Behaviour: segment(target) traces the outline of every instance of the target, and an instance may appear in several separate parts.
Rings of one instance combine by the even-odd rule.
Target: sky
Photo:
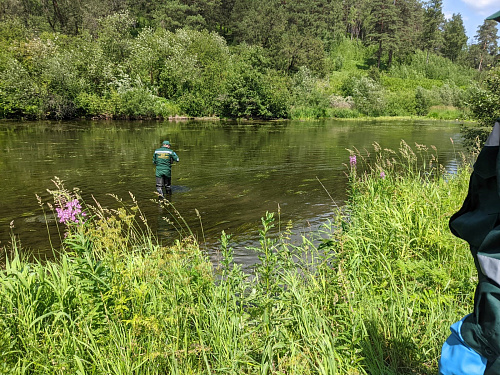
[[[468,43],[472,43],[476,40],[474,38],[477,33],[478,27],[483,24],[485,18],[500,10],[500,0],[443,0],[443,13],[448,20],[455,13],[460,13],[462,17],[467,36],[469,37]]]

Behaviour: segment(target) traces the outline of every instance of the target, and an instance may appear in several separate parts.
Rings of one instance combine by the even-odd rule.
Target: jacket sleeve
[[[465,318],[450,327],[451,333],[442,347],[440,360],[439,361],[439,375],[483,375],[485,371],[487,360],[472,349],[465,343],[461,335],[461,328]]]

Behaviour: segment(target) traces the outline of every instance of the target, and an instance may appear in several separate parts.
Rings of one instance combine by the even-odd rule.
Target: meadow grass
[[[427,117],[435,119],[444,120],[463,120],[466,116],[463,110],[457,108],[452,106],[432,106],[429,110]]]
[[[435,374],[441,345],[448,335],[448,326],[471,311],[476,272],[466,244],[452,236],[447,226],[448,219],[460,206],[465,196],[470,168],[465,160],[453,175],[444,171],[433,151],[421,145],[411,148],[403,142],[399,151],[385,150],[375,143],[373,152],[352,150],[347,175],[350,181],[349,200],[314,237],[303,237],[300,245],[289,242],[289,228],[276,235],[272,234],[279,222],[272,213],[265,213],[258,235],[260,245],[255,248],[259,260],[250,276],[234,261],[230,235],[221,234],[220,264],[212,264],[186,229],[185,236],[170,246],[160,246],[152,235],[133,197],[131,206],[113,210],[81,203],[87,217],[63,225],[63,248],[57,260],[42,262],[23,261],[20,249],[14,245],[0,274],[0,373],[13,374]],[[54,193],[56,206],[79,197],[77,192],[67,192],[60,183]]]

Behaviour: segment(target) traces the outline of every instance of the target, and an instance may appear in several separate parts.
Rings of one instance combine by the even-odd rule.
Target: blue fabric
[[[450,326],[451,334],[443,345],[439,362],[439,375],[483,375],[485,371],[487,360],[469,347],[464,341],[461,335],[460,330],[465,316],[462,320]]]

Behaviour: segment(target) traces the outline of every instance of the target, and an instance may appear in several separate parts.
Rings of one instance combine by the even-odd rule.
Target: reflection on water
[[[215,252],[222,230],[233,235],[236,260],[251,263],[254,255],[244,247],[254,246],[261,217],[268,211],[279,213],[281,228],[291,221],[298,233],[314,230],[331,217],[335,204],[341,204],[345,198],[346,180],[345,174],[349,153],[345,148],[372,149],[373,141],[385,148],[397,149],[402,139],[411,145],[416,143],[436,146],[440,163],[450,171],[457,170],[460,143],[458,124],[418,121],[393,122],[347,121],[288,122],[204,122],[200,121],[178,122],[92,122],[81,122],[0,123],[0,246],[9,244],[9,223],[14,222],[13,232],[19,237],[24,249],[51,253],[48,238],[57,238],[58,234],[53,215],[46,220],[37,200],[37,194],[44,203],[52,200],[46,190],[55,188],[51,180],[56,176],[64,180],[66,188],[78,187],[87,203],[97,201],[104,206],[115,207],[119,204],[110,194],[120,197],[125,205],[133,204],[129,194],[134,196],[152,229],[166,244],[191,231],[209,251]],[[171,141],[172,149],[180,156],[180,162],[172,167],[171,207],[159,207],[155,191],[153,152],[165,138]]]

